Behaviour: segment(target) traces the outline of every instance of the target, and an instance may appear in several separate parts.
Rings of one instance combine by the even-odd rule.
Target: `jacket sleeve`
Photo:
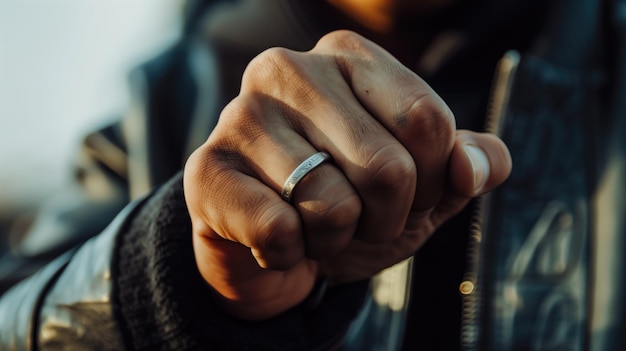
[[[229,316],[211,301],[211,292],[197,270],[193,254],[190,222],[184,200],[181,173],[146,198],[127,206],[103,232],[72,252],[54,262],[32,277],[16,286],[0,300],[0,350],[31,350],[35,344],[39,350],[195,350],[199,349],[264,350],[297,350],[326,349],[340,342],[351,322],[359,312],[368,290],[368,281],[363,281],[328,290],[315,309],[299,306],[271,320],[253,323],[239,320]]]
[[[89,240],[79,248],[68,251],[44,267],[38,272],[15,286],[1,297],[0,305],[0,349],[5,350],[86,350],[98,345],[90,341],[101,340],[108,332],[106,347],[99,347],[104,350],[119,350],[119,337],[114,337],[118,333],[112,322],[110,307],[110,262],[114,239],[139,203],[132,203],[126,207],[100,235]],[[98,336],[92,337],[95,332]]]
[[[112,293],[113,313],[118,322],[124,344],[130,350],[173,350],[206,349],[251,350],[298,350],[325,349],[339,342],[362,305],[368,289],[369,281],[363,281],[328,290],[315,309],[299,306],[273,319],[261,322],[245,322],[231,317],[211,301],[211,292],[197,270],[193,253],[190,219],[185,205],[182,182],[182,174],[179,174],[149,200],[132,222],[124,234],[119,236],[114,253],[112,269],[113,280]]]

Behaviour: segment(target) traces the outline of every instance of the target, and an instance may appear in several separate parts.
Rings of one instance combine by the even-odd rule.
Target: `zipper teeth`
[[[491,196],[487,194],[473,201],[469,228],[466,260],[467,269],[460,287],[462,296],[461,333],[461,341],[462,349],[467,351],[478,350],[481,334],[480,326],[482,299],[482,282],[480,275],[482,270],[483,242],[483,224],[487,223],[488,210]],[[513,50],[506,52],[499,62],[494,77],[484,127],[485,131],[501,136],[502,132],[505,113],[514,76],[520,60],[520,53]]]
[[[460,289],[462,296],[461,333],[460,333],[463,349],[468,351],[477,349],[477,344],[480,333],[479,324],[481,299],[479,297],[481,290],[478,278],[480,253],[482,234],[482,224],[484,204],[484,197],[481,197],[472,203],[467,249],[467,270],[463,278]]]
[[[510,50],[503,56],[498,65],[493,84],[490,101],[485,122],[485,131],[491,133],[501,136],[503,126],[505,111],[508,104],[509,96],[515,73],[520,61],[520,53],[514,50]]]

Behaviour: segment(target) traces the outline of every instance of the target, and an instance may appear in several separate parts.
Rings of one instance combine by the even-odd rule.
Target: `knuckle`
[[[259,115],[258,100],[252,95],[239,95],[225,106],[220,115],[219,121],[223,124],[228,124],[227,128],[223,128],[228,131],[232,128],[236,128],[243,124],[257,120]]]
[[[304,221],[310,224],[305,232],[307,257],[314,259],[321,259],[333,256],[345,248],[353,237],[360,218],[362,206],[360,197],[353,190],[348,193],[334,190],[328,201],[322,201],[321,205],[313,211],[304,211],[303,214]],[[324,198],[323,193],[321,198]]]
[[[454,115],[448,106],[435,94],[428,93],[417,97],[414,102],[408,109],[405,114],[411,131],[412,131],[422,139],[428,142],[443,142],[452,143],[456,127]]]
[[[226,190],[236,182],[235,175],[241,171],[247,169],[247,164],[246,159],[242,152],[229,146],[229,142],[228,138],[222,137],[212,137],[195,150],[188,158],[185,163],[183,178],[186,199],[194,199],[200,203],[210,203],[214,200],[226,195]]]
[[[290,216],[284,211],[276,211],[274,206],[264,212],[257,230],[255,243],[252,248],[252,252],[260,266],[264,268],[283,270],[289,269],[299,262],[304,254],[299,221],[297,221],[296,217]],[[268,220],[262,218],[269,216]]]
[[[374,64],[382,64],[374,58],[376,57],[374,46],[368,40],[356,33],[348,30],[339,30],[327,34],[319,40],[314,50],[318,50],[326,53],[330,53],[334,60],[336,66],[345,74],[351,75],[355,67],[359,67],[364,70],[370,70]]]
[[[318,43],[319,45],[341,50],[346,50],[360,52],[365,50],[366,44],[366,39],[358,34],[354,32],[347,30],[338,30],[329,33],[325,35],[320,39]]]
[[[395,193],[405,191],[415,183],[417,178],[417,171],[416,166],[411,156],[401,146],[394,144],[387,144],[376,151],[369,160],[366,166],[367,171],[367,179],[363,179],[372,187],[384,191],[391,191]]]
[[[290,214],[287,206],[281,203],[277,204],[266,209],[258,216],[258,227],[256,235],[258,248],[265,250],[284,252],[297,247],[301,242],[301,238],[300,234],[301,230],[300,222],[297,216]]]
[[[221,113],[218,126],[215,131],[211,134],[210,140],[222,145],[228,149],[237,149],[242,150],[254,148],[257,143],[266,136],[267,132],[265,117],[266,119],[266,114],[262,113],[262,109],[260,105],[263,97],[253,94],[248,94],[244,95],[239,95],[228,104]]]
[[[297,64],[296,53],[288,49],[278,47],[274,47],[265,50],[250,61],[243,74],[242,81],[242,91],[248,87],[258,87],[258,84],[262,84],[284,76],[285,72],[294,71]]]
[[[315,212],[312,219],[316,223],[321,223],[326,226],[330,226],[334,229],[333,232],[347,232],[355,227],[361,213],[362,205],[360,197],[353,190],[348,194],[341,194],[336,191],[335,196],[329,198],[336,198],[336,201],[326,201],[319,210]]]
[[[243,74],[241,88],[241,95],[247,95],[266,108],[278,109],[280,114],[289,116],[289,105],[298,106],[309,106],[314,105],[313,101],[320,101],[320,82],[315,72],[320,72],[319,60],[307,54],[277,47],[268,49],[252,60],[247,67]]]
[[[189,177],[194,179],[199,177],[201,173],[201,169],[205,168],[205,163],[203,155],[206,151],[204,145],[202,145],[193,152],[188,158],[185,163],[185,178]]]
[[[185,194],[185,199],[188,205],[192,204],[198,201],[201,185],[204,184],[205,174],[202,170],[206,168],[206,164],[203,157],[200,155],[202,148],[199,148],[190,155],[185,164],[183,176],[183,186]]]
[[[207,180],[210,179],[210,171],[216,168],[215,165],[219,163],[217,156],[207,144],[204,144],[193,152],[186,161],[184,173],[184,184],[186,188],[195,188],[200,185],[208,183]]]

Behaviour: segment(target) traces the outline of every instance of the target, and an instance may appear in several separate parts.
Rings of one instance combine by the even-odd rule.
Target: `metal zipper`
[[[481,321],[482,287],[481,275],[483,270],[483,245],[484,227],[488,222],[488,218],[491,199],[491,194],[486,194],[473,201],[469,228],[467,249],[466,264],[467,269],[459,288],[462,298],[461,333],[460,332],[462,350],[469,351],[479,350],[481,334]],[[498,63],[495,73],[484,126],[484,131],[501,136],[504,126],[506,111],[515,74],[520,61],[520,53],[514,50],[505,53]]]

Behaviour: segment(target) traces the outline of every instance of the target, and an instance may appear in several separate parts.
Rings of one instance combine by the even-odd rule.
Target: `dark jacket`
[[[462,127],[498,133],[509,146],[514,164],[512,177],[499,189],[473,203],[455,219],[444,225],[412,259],[390,268],[372,280],[329,289],[315,306],[306,303],[264,323],[248,323],[231,318],[214,305],[193,261],[189,218],[185,206],[180,171],[188,154],[207,137],[225,103],[236,94],[241,72],[250,59],[267,47],[283,46],[298,50],[308,50],[323,33],[336,29],[333,23],[313,19],[320,9],[300,1],[255,1],[243,7],[219,6],[192,11],[184,37],[170,50],[131,74],[135,106],[123,122],[86,137],[81,179],[89,194],[90,179],[105,181],[116,195],[101,213],[112,213],[132,201],[102,233],[44,267],[40,272],[14,287],[0,299],[0,343],[2,349],[143,349],[147,350],[222,349],[325,349],[340,346],[345,350],[436,349],[524,350],[575,349],[612,350],[624,348],[624,300],[621,296],[626,270],[621,254],[626,233],[623,213],[626,190],[626,85],[626,3],[622,1],[564,0],[544,1],[474,1],[465,7],[426,21],[423,28],[435,27],[433,44],[444,34],[462,33],[466,41],[434,64],[421,61],[414,67],[452,107]],[[79,240],[96,234],[76,226]]]

